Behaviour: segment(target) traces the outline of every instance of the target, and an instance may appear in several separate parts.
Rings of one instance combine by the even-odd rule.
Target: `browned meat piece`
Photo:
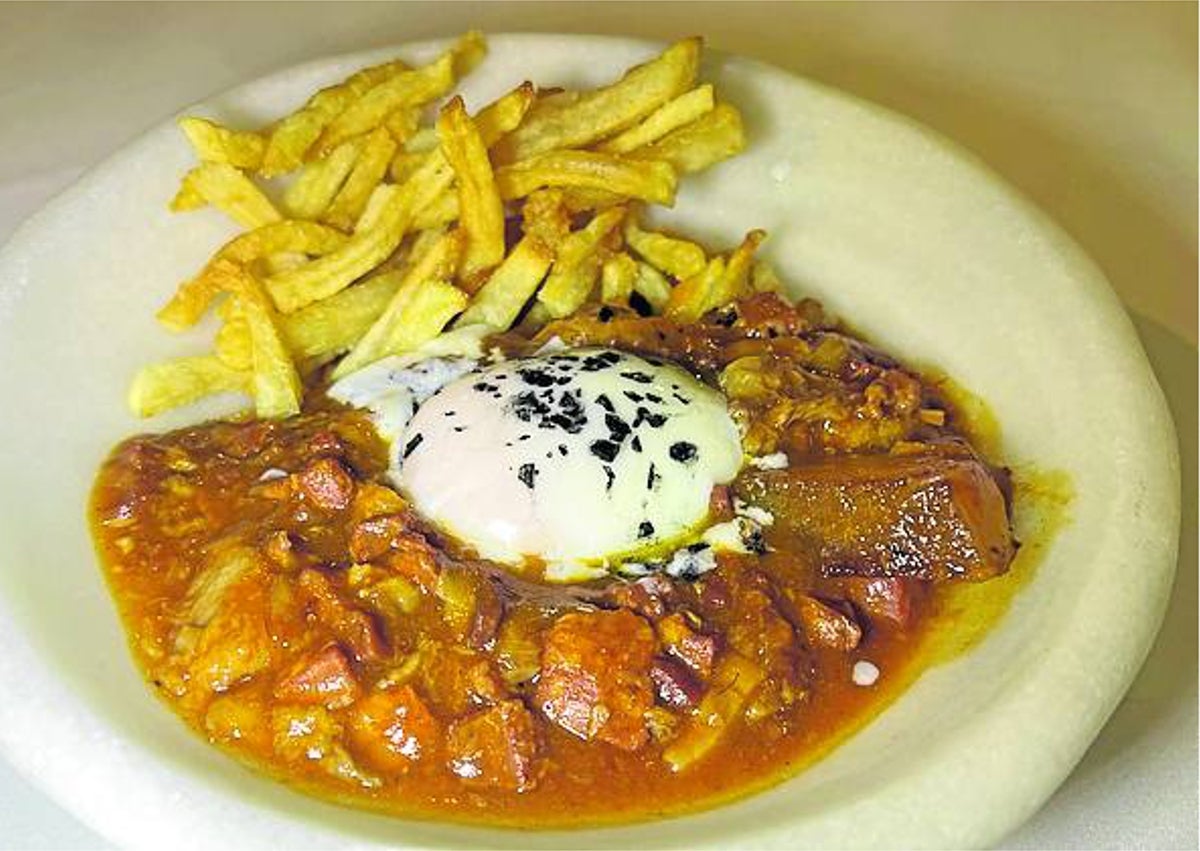
[[[509,696],[495,665],[489,657],[464,648],[447,645],[430,645],[422,652],[425,659],[420,675],[424,691],[439,708],[451,714],[460,715],[475,708],[500,702]]]
[[[326,510],[343,510],[349,506],[354,494],[354,480],[339,461],[327,457],[323,457],[310,462],[299,475],[300,488],[306,497],[315,505]]]
[[[478,576],[478,585],[475,600],[475,608],[466,633],[465,640],[468,646],[478,650],[490,649],[494,644],[505,610],[504,601],[496,586],[485,578]]]
[[[800,595],[796,601],[796,607],[805,636],[811,645],[846,652],[857,647],[862,637],[862,630],[852,618],[832,607],[814,598]]]
[[[282,677],[276,684],[273,693],[276,698],[302,704],[321,704],[331,708],[342,707],[354,702],[358,697],[361,690],[350,662],[343,650],[337,644],[330,644],[314,654],[302,660]]]
[[[737,495],[774,513],[777,522],[771,531],[799,537],[802,548],[815,552],[824,575],[891,576],[938,580],[956,579],[985,580],[1006,571],[1015,552],[1006,502],[998,483],[985,465],[971,457],[955,457],[933,450],[911,454],[832,457],[782,470],[753,472],[737,480]]]
[[[307,568],[300,573],[297,581],[300,589],[306,595],[318,621],[327,626],[353,653],[359,662],[381,659],[387,655],[387,646],[374,619],[368,614],[349,605],[341,599],[330,580],[316,569]]]
[[[733,510],[731,489],[725,485],[715,485],[710,493],[709,514],[714,522],[731,519],[733,515]]]
[[[902,628],[909,626],[913,617],[914,596],[920,581],[895,577],[847,577],[836,580],[843,595],[869,618],[887,620]]]
[[[332,455],[339,456],[345,454],[345,447],[342,441],[333,431],[326,429],[317,432],[310,438],[306,448],[313,455]]]
[[[442,738],[441,724],[412,687],[405,685],[396,688],[374,692],[358,702],[349,714],[349,740],[355,754],[376,769],[394,774],[405,773],[419,760],[433,758],[438,751]]]
[[[354,526],[350,536],[349,549],[351,555],[358,563],[372,561],[393,549],[419,550],[428,554],[433,560],[433,552],[426,539],[422,534],[410,528],[409,518],[401,514],[386,514],[365,519]]]
[[[454,723],[447,738],[448,764],[452,772],[467,784],[522,792],[532,789],[537,782],[536,761],[538,748],[532,715],[519,700],[507,700]]]
[[[649,671],[658,699],[665,705],[678,710],[687,709],[697,704],[703,692],[702,686],[688,668],[676,658],[660,656],[654,659]]]
[[[706,679],[711,673],[717,650],[717,640],[715,636],[702,634],[692,627],[683,613],[674,613],[656,623],[656,630],[667,651],[682,661],[696,673]]]
[[[535,702],[546,717],[580,739],[604,741],[626,750],[637,750],[649,739],[643,714],[654,704],[649,671],[655,647],[654,634],[647,622],[627,609],[610,612],[573,613],[561,617],[546,634]]]
[[[629,609],[648,618],[659,618],[666,612],[667,604],[675,597],[675,591],[669,579],[657,574],[653,574],[630,582],[616,582],[604,590],[606,600],[620,607]]]

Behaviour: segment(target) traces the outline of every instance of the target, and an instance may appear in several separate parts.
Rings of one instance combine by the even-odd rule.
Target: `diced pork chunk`
[[[343,510],[349,506],[354,494],[354,481],[341,463],[333,458],[321,457],[309,463],[299,475],[300,488],[308,500],[320,508],[333,511]]]
[[[449,769],[466,784],[522,792],[532,789],[537,782],[536,759],[538,750],[533,717],[520,700],[506,700],[454,723],[451,727],[446,741]]]
[[[322,704],[334,709],[355,702],[361,690],[350,661],[344,651],[337,644],[330,644],[315,653],[302,659],[277,682],[274,689],[274,697],[285,701],[302,704]]]
[[[870,619],[887,620],[903,629],[912,623],[914,600],[920,581],[893,577],[845,577],[837,581],[845,596],[849,600]]]
[[[646,744],[648,733],[644,716],[654,702],[649,671],[655,648],[654,633],[645,620],[626,610],[609,612],[571,613],[560,618],[546,634],[536,695],[537,706],[547,718],[581,739],[603,741],[626,750],[635,750]]]
[[[688,667],[677,659],[671,657],[661,656],[654,659],[650,669],[650,675],[658,700],[666,706],[679,710],[690,708],[698,702],[702,693],[702,687]]]
[[[413,687],[405,685],[397,688],[373,692],[355,705],[349,715],[349,734],[351,746],[356,755],[377,770],[393,774],[405,773],[419,760],[434,758],[438,751],[442,737],[441,725]]]
[[[848,615],[825,603],[812,597],[801,595],[796,600],[796,607],[805,636],[811,645],[846,652],[857,647],[862,637],[862,631],[858,624]]]
[[[711,673],[717,650],[717,637],[701,633],[691,625],[684,613],[675,613],[657,622],[656,629],[660,638],[668,652],[682,661],[697,674],[706,679]]]
[[[315,569],[307,568],[299,573],[298,586],[307,597],[318,621],[326,625],[353,653],[356,659],[361,662],[379,659],[387,656],[387,646],[374,619],[368,614],[350,605],[341,599],[329,578]]]

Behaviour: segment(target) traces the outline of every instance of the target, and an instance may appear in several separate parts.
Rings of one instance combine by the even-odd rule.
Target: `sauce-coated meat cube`
[[[654,702],[649,671],[655,648],[654,633],[645,620],[626,610],[611,612],[572,613],[561,617],[547,633],[542,653],[542,662],[536,694],[537,705],[545,716],[582,740],[600,740],[626,750],[636,750],[646,743],[648,736],[644,715]]]

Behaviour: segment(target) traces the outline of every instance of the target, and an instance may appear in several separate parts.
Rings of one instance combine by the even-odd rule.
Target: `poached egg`
[[[388,358],[337,382],[329,392],[334,399],[371,410],[376,428],[391,447],[389,479],[427,519],[489,559],[516,566],[533,557],[547,563],[546,579],[578,580],[696,536],[707,517],[712,487],[733,481],[743,461],[739,435],[722,395],[674,364],[607,348],[569,348],[547,346],[535,356],[484,363],[480,351],[460,350],[415,360]]]

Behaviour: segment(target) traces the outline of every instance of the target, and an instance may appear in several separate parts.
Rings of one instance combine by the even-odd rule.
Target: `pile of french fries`
[[[169,329],[182,332],[214,308],[221,322],[211,353],[146,366],[135,378],[128,400],[136,415],[150,416],[208,395],[235,390],[252,396],[257,417],[280,418],[299,412],[307,377],[331,364],[334,379],[390,355],[413,351],[444,333],[469,326],[534,333],[544,324],[595,303],[630,304],[686,322],[751,292],[780,288],[769,267],[753,257],[765,234],[754,230],[728,255],[711,256],[697,243],[642,227],[643,205],[673,205],[678,179],[740,152],[745,142],[740,114],[697,80],[701,41],[684,39],[610,85],[590,91],[538,90],[527,82],[471,115],[459,96],[438,105],[487,53],[483,36],[470,32],[432,63],[416,68],[397,60],[370,67],[312,96],[299,110],[258,131],[233,130],[205,118],[185,117],[179,124],[201,162],[185,175],[170,207],[178,212],[212,205],[245,228],[176,292],[157,317]],[[266,180],[283,176],[287,185],[273,201]]]

